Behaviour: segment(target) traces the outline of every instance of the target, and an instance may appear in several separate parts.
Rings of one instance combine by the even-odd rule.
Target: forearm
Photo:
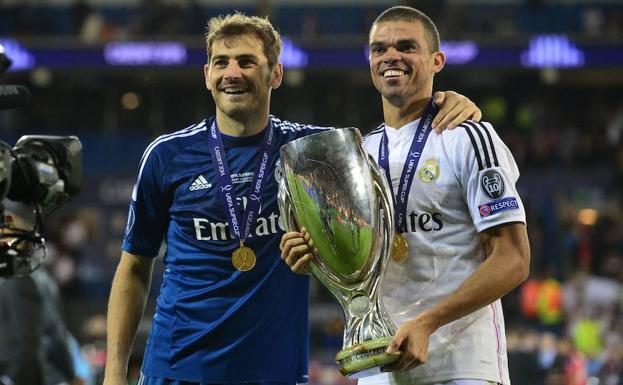
[[[124,253],[113,280],[108,306],[107,331],[107,359],[105,372],[107,377],[126,376],[127,368],[131,347],[143,313],[149,292],[153,262],[146,262],[141,258],[142,263],[137,263],[139,257]]]
[[[516,287],[527,278],[529,270],[529,263],[530,257],[528,240],[523,224],[515,224],[510,239],[499,241],[484,241],[488,256],[475,272],[467,279],[450,295],[429,310],[423,313],[418,317],[420,322],[425,325],[433,332],[440,327],[475,311],[495,301]]]

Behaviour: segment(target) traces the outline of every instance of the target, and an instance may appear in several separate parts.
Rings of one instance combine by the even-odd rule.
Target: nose
[[[382,59],[383,63],[392,63],[397,61],[401,59],[400,52],[393,47],[389,47],[384,53]]]
[[[238,79],[242,77],[241,74],[241,68],[236,60],[229,60],[227,67],[225,68],[224,77],[225,80]]]

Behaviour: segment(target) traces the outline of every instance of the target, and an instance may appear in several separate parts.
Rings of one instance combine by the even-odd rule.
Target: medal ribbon
[[[228,163],[226,156],[221,134],[217,126],[215,118],[211,126],[208,143],[213,163],[216,169],[217,182],[220,188],[219,193],[223,206],[226,208],[225,213],[227,217],[231,232],[242,242],[250,235],[252,225],[255,221],[261,205],[262,197],[262,193],[264,188],[270,156],[273,152],[277,141],[275,139],[275,131],[270,121],[263,139],[263,143],[255,161],[256,165],[252,185],[252,190],[249,196],[245,212],[242,218],[239,210]],[[241,223],[244,229],[241,232]]]
[[[423,149],[431,131],[431,123],[438,111],[431,98],[421,118],[406,159],[403,168],[398,188],[398,194],[394,194],[389,164],[389,160],[388,139],[386,131],[383,132],[379,147],[378,162],[385,172],[391,192],[395,209],[395,226],[398,233],[406,232],[406,226],[407,206],[408,196],[421,155]]]

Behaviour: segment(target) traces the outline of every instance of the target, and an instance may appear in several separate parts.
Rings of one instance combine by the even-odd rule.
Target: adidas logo
[[[212,185],[205,179],[203,175],[200,175],[200,176],[196,178],[189,188],[190,191],[194,191],[204,189],[210,188]]]

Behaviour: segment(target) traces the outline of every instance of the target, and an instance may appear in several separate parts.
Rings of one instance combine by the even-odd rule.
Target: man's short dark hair
[[[281,41],[279,33],[277,32],[267,18],[255,16],[248,16],[237,11],[236,13],[214,17],[209,19],[205,36],[207,48],[208,60],[210,60],[214,41],[237,35],[254,34],[263,44],[263,51],[267,59],[269,67],[272,69],[279,60],[281,49]]]
[[[419,10],[408,6],[395,6],[386,10],[379,15],[373,23],[373,27],[380,23],[393,21],[420,22],[424,26],[427,36],[427,40],[432,53],[440,50],[440,39],[438,29],[434,23],[426,14]]]

